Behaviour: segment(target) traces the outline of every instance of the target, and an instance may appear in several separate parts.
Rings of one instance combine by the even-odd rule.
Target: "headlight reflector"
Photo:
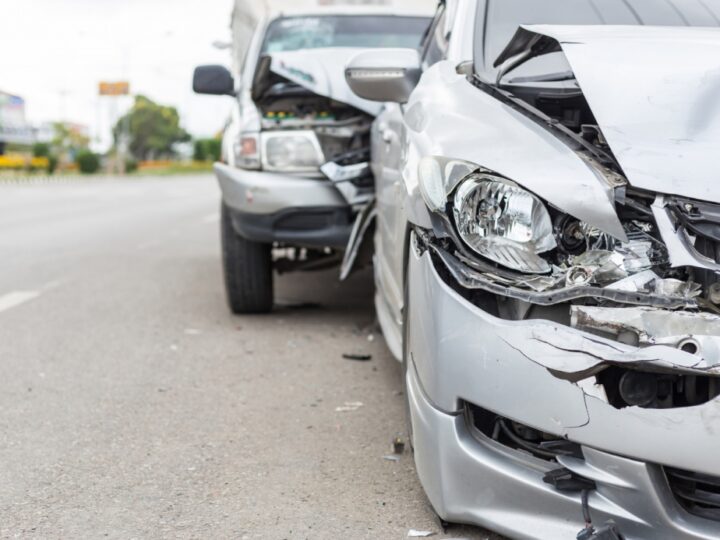
[[[263,168],[270,171],[301,172],[317,171],[324,160],[323,154],[314,131],[304,130],[289,131],[262,132],[263,150],[262,154],[263,162]]]
[[[481,173],[473,173],[458,186],[453,201],[453,212],[457,229],[461,238],[469,247],[482,256],[506,267],[526,273],[548,273],[551,269],[550,264],[538,255],[556,247],[550,216],[542,201],[530,192],[503,178]]]

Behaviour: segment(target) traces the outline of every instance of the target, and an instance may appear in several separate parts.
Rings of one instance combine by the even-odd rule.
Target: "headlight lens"
[[[234,144],[234,148],[235,158],[237,166],[247,169],[260,169],[260,151],[259,134],[255,132],[242,132]]]
[[[323,154],[314,131],[286,131],[284,132],[267,132],[262,134],[263,146],[263,169],[288,172],[303,172],[316,171],[323,162]]]
[[[505,179],[488,174],[474,173],[469,176],[458,186],[453,199],[453,212],[457,229],[461,238],[469,247],[482,256],[506,267],[526,273],[548,273],[551,269],[550,264],[538,255],[556,247],[550,216],[541,200],[528,191]]]

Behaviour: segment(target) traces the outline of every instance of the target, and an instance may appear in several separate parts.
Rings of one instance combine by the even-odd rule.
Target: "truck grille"
[[[664,469],[672,492],[679,504],[690,513],[710,520],[720,521],[720,477],[665,467]]]

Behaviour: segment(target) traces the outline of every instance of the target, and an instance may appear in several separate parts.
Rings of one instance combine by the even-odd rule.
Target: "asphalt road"
[[[456,526],[443,533],[435,521],[416,478],[411,455],[405,452],[397,462],[385,460],[394,436],[405,429],[399,370],[378,333],[371,301],[372,285],[368,271],[340,286],[334,272],[282,276],[277,283],[278,310],[270,316],[234,317],[226,310],[221,278],[218,235],[218,191],[210,175],[197,177],[16,184],[0,184],[0,538],[354,538],[401,539],[412,529],[435,531],[435,538],[496,538],[477,529]],[[344,361],[343,352],[371,353],[371,362]]]

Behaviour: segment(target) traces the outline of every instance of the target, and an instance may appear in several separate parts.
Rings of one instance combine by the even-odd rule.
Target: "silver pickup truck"
[[[316,7],[306,6],[245,15],[244,23],[251,28],[236,78],[224,66],[200,66],[194,71],[193,88],[196,93],[232,96],[236,101],[231,120],[224,134],[222,162],[214,167],[223,194],[221,217],[223,263],[229,307],[235,313],[258,313],[270,311],[273,305],[273,273],[324,268],[340,263],[359,209],[375,195],[369,164],[369,134],[371,125],[383,104],[359,98],[350,90],[344,78],[344,66],[351,57],[367,47],[418,47],[430,20],[435,2],[426,0],[398,6],[385,5],[342,6],[321,1]]]

